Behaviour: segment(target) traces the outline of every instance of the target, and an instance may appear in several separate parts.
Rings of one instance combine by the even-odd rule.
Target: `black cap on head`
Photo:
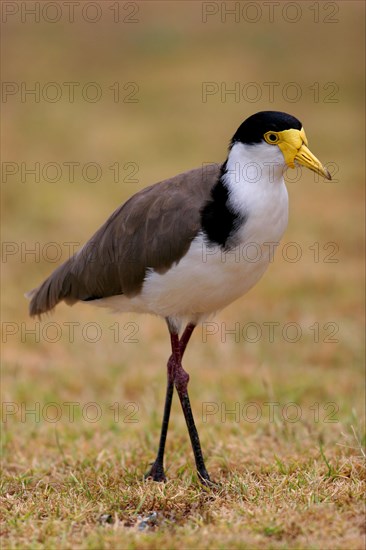
[[[253,144],[260,143],[263,139],[264,134],[269,131],[281,131],[291,129],[301,130],[302,126],[301,122],[293,116],[283,112],[273,111],[262,111],[251,116],[243,122],[234,135],[231,141],[231,145],[237,141],[247,144]]]

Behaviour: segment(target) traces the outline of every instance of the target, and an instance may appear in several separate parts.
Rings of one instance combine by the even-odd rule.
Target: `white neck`
[[[283,176],[283,172],[286,165],[282,154],[278,147],[264,143],[249,145],[237,142],[232,147],[229,153],[227,161],[227,170],[224,176],[224,182],[228,187],[231,206],[238,212],[243,212],[253,207],[258,208],[266,197],[275,199],[275,196],[282,193],[285,186]]]
[[[285,167],[285,162],[283,156],[278,147],[263,143],[250,146],[239,143],[235,143],[230,151],[227,162],[227,171],[222,178],[229,191],[229,203],[232,209],[246,218],[241,234],[242,241],[252,240],[257,243],[280,240],[287,225],[288,217],[288,195],[283,176],[283,171]]]

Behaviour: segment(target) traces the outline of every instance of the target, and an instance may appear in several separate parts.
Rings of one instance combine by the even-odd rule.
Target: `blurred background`
[[[80,304],[70,308],[63,304],[45,320],[30,319],[24,292],[36,286],[94,232],[118,205],[142,187],[207,162],[223,162],[231,135],[245,118],[260,110],[282,110],[302,120],[312,152],[333,172],[333,182],[317,181],[312,172],[289,173],[290,223],[282,244],[297,242],[298,261],[290,261],[281,248],[263,280],[246,296],[219,314],[207,335],[198,328],[184,362],[191,375],[192,402],[200,424],[201,402],[234,403],[277,401],[298,403],[305,411],[303,418],[313,418],[310,407],[320,402],[323,416],[327,402],[337,404],[337,423],[313,426],[325,441],[341,442],[341,431],[363,421],[363,316],[364,92],[364,8],[362,2],[269,3],[209,2],[81,2],[70,11],[63,3],[51,4],[3,2],[2,175],[2,256],[3,401],[17,403],[98,402],[104,410],[113,403],[138,403],[138,423],[125,426],[106,413],[97,424],[58,422],[67,449],[67,434],[74,434],[80,451],[102,448],[107,437],[112,449],[144,441],[153,458],[165,391],[165,363],[170,351],[166,327],[160,319],[134,315],[112,316],[109,312]],[[41,445],[42,461],[58,452],[53,423],[19,423],[19,410],[9,417],[6,445],[12,456],[38,460]],[[212,461],[218,460],[222,425],[217,418],[202,437]],[[177,402],[172,430],[179,430],[170,447],[189,446]],[[230,423],[224,437],[241,433],[255,433],[259,425]],[[268,335],[268,322],[275,322],[278,329],[272,342]],[[257,340],[246,323],[256,323],[262,332]],[[300,338],[296,340],[286,323],[302,328]],[[224,331],[235,328],[235,336]]]

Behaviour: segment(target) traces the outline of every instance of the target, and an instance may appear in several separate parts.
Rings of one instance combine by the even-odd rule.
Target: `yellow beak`
[[[283,154],[286,163],[289,167],[294,168],[296,162],[319,174],[329,180],[331,180],[331,176],[329,172],[308,148],[307,146],[308,142],[303,127],[300,131],[293,129],[283,131],[278,133],[279,140],[277,144]]]

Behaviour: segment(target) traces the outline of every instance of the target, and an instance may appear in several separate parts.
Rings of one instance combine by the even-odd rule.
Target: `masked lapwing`
[[[158,454],[147,476],[157,481],[165,480],[163,459],[174,386],[178,392],[190,437],[199,478],[205,483],[211,482],[204,461],[187,390],[189,375],[182,367],[182,359],[188,342],[196,326],[244,294],[259,281],[269,265],[273,250],[267,243],[279,243],[288,223],[288,195],[283,176],[284,169],[300,164],[331,180],[329,172],[311,152],[301,121],[284,112],[266,111],[254,114],[242,123],[231,140],[226,161],[220,165],[205,165],[143,189],[118,208],[84,246],[72,257],[59,267],[37,288],[28,293],[31,316],[39,316],[51,310],[61,301],[71,305],[78,301],[110,308],[115,311],[150,313],[165,318],[170,333],[171,353],[167,366],[167,391]],[[261,252],[255,261],[245,253],[249,243]]]

